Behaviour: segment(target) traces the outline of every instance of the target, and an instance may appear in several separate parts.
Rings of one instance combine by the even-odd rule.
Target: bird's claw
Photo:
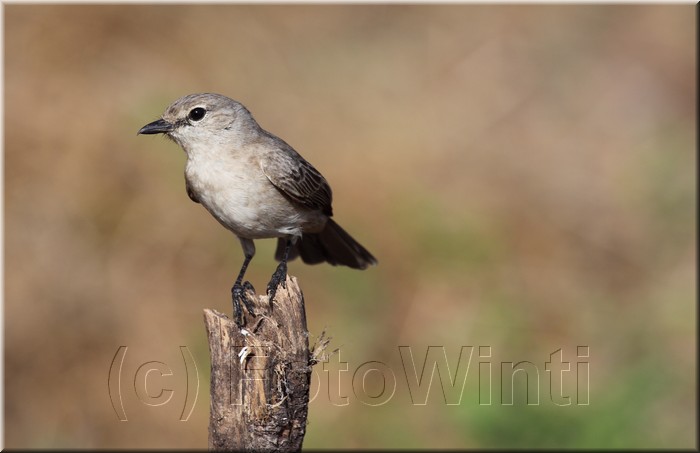
[[[236,324],[241,328],[243,325],[241,302],[245,305],[246,309],[252,316],[256,317],[252,302],[249,298],[247,292],[251,291],[255,294],[255,290],[253,286],[249,281],[246,281],[242,284],[237,281],[231,289],[234,312],[234,317]]]
[[[275,271],[272,275],[271,279],[267,286],[267,291],[269,303],[271,304],[276,294],[277,289],[280,284],[286,289],[287,266],[286,262],[282,261],[278,266]]]

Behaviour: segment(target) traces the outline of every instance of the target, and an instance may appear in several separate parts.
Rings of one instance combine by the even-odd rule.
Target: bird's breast
[[[187,184],[201,204],[224,226],[238,236],[252,239],[278,237],[289,235],[299,235],[312,223],[325,222],[325,219],[316,219],[316,214],[301,210],[291,204],[269,181],[263,173],[258,162],[241,158],[221,160],[208,158],[200,160],[188,157],[185,172]]]

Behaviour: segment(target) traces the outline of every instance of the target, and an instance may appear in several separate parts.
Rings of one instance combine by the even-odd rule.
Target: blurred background
[[[339,352],[316,368],[305,448],[696,447],[696,40],[694,5],[642,6],[370,6],[364,5],[64,6],[4,4],[4,224],[5,446],[17,448],[207,448],[209,362],[202,309],[231,312],[230,287],[243,259],[238,241],[185,194],[183,150],[161,137],[135,135],[140,126],[158,118],[170,102],[192,92],[219,92],[245,103],[262,126],[290,143],[322,172],[333,186],[335,219],[379,258],[379,265],[364,272],[292,262],[289,268],[304,290],[312,344],[325,328]],[[260,292],[275,268],[273,240],[261,241],[247,276]],[[134,393],[140,365],[156,361],[167,374],[150,376],[148,395],[171,389],[172,401],[156,407]],[[192,403],[180,347],[192,352],[202,384],[190,418],[181,422],[183,407]],[[125,346],[121,397],[113,393],[118,347]],[[122,406],[129,421],[121,421],[113,405]],[[401,356],[400,345],[410,349],[412,362]],[[527,368],[513,377],[513,365]]]

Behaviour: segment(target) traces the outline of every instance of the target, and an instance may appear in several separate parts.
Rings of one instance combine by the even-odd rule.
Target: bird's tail
[[[344,265],[356,269],[365,269],[370,265],[377,264],[377,259],[336,223],[332,219],[328,219],[325,228],[319,233],[306,233],[294,244],[290,250],[288,258],[290,260],[300,256],[305,263],[314,264],[325,262],[334,265]],[[275,257],[279,262],[283,257],[286,239],[279,238]]]

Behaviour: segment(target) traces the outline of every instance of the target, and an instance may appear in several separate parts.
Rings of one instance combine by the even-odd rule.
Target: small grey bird
[[[286,142],[261,128],[250,113],[241,103],[219,94],[204,93],[188,95],[177,100],[167,108],[161,118],[142,127],[137,134],[164,134],[182,147],[187,156],[185,171],[186,190],[192,201],[202,204],[213,217],[240,239],[245,258],[232,290],[234,316],[240,326],[242,319],[241,302],[254,314],[244,290],[253,288],[249,281],[243,282],[244,274],[255,253],[254,239],[279,238],[275,258],[280,262],[267,287],[269,301],[273,300],[277,286],[286,279],[287,261],[300,256],[305,263],[312,264],[324,262],[361,269],[377,263],[376,258],[332,220],[332,191],[325,178]]]

